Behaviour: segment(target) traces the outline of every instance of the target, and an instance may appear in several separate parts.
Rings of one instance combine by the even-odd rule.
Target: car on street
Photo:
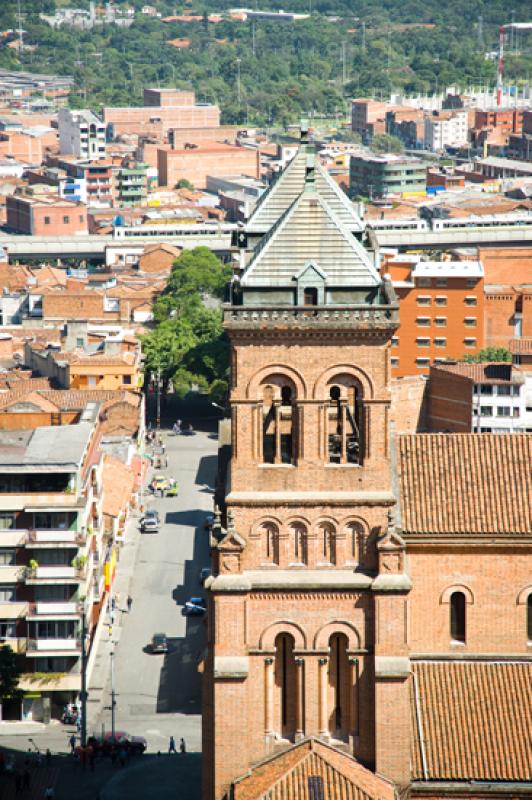
[[[154,654],[158,654],[160,653],[164,654],[168,652],[168,641],[167,637],[165,633],[157,633],[152,636],[150,647],[150,652]]]
[[[165,493],[167,497],[177,497],[179,493],[179,487],[178,482],[173,478],[169,478],[168,485]]]
[[[141,736],[133,736],[124,731],[115,731],[114,737],[112,732],[106,732],[101,736],[92,736],[88,738],[87,743],[93,747],[95,751],[107,755],[114,749],[118,751],[124,749],[129,753],[133,755],[140,755],[144,753],[147,748],[147,740]]]
[[[206,602],[204,598],[198,597],[191,597],[187,602],[186,600],[183,610],[183,614],[187,616],[202,616],[206,611]]]
[[[155,532],[155,533],[159,532],[160,526],[160,520],[157,510],[147,510],[143,517],[141,518],[140,523],[141,532]]]
[[[163,475],[158,474],[154,477],[150,485],[154,493],[160,492],[163,493],[167,490],[168,486],[168,482],[167,478]]]
[[[210,567],[202,567],[199,573],[199,581],[201,585],[204,585],[205,581],[212,575],[212,571]]]

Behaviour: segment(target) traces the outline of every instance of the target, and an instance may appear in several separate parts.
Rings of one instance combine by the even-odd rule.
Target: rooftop
[[[480,261],[464,261],[438,261],[418,262],[412,272],[412,277],[417,278],[431,277],[470,278],[480,278],[484,277],[484,268]]]
[[[432,366],[431,370],[441,371],[460,376],[473,383],[506,384],[521,382],[521,378],[518,370],[510,363],[504,362],[468,363],[444,362]],[[514,379],[519,376],[518,382]]]

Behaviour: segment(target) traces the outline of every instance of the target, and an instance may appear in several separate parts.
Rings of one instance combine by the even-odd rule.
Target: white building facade
[[[58,120],[60,147],[61,155],[72,155],[85,160],[98,160],[106,157],[106,145],[105,124],[92,112],[88,110],[79,110],[73,111],[62,107],[58,114]]]

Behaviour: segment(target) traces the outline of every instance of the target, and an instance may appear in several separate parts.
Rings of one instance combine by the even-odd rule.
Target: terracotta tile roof
[[[510,362],[490,362],[488,363],[440,363],[436,366],[432,366],[432,370],[437,370],[462,376],[466,379],[474,383],[507,384],[512,383],[512,373],[515,369]]]
[[[11,405],[21,402],[32,402],[46,410],[83,410],[89,402],[102,402],[102,411],[117,403],[126,402],[134,407],[138,407],[140,403],[140,395],[134,392],[126,390],[50,390],[47,379],[34,379],[43,383],[43,387],[26,386],[30,381],[20,381],[20,385],[0,395],[0,409],[8,410]]]
[[[446,434],[406,434],[398,437],[399,486],[401,499],[402,528],[406,534],[529,534],[532,529],[532,434]]]
[[[412,667],[417,685],[418,703],[413,690],[411,696],[413,742],[412,753],[412,780],[531,782],[532,778],[532,662],[413,662]],[[425,768],[424,772],[420,742],[420,722],[424,744]]]
[[[328,800],[393,800],[394,794],[393,785],[385,779],[367,770],[352,757],[314,738],[309,738],[282,752],[269,757],[255,766],[244,776],[233,784],[234,800],[312,800],[320,796],[317,792],[316,783],[321,784],[323,788],[322,796]]]
[[[525,337],[523,338],[510,340],[509,347],[509,351],[513,354],[532,355],[532,337]]]
[[[105,454],[103,461],[103,513],[113,517],[118,517],[128,506],[134,489],[135,479],[135,474],[134,470],[113,456]]]

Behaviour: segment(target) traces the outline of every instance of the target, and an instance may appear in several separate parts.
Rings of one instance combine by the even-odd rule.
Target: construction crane
[[[528,23],[517,23],[513,22],[499,27],[499,51],[497,77],[497,107],[501,106],[503,90],[504,51],[504,43],[507,30],[511,29],[518,30],[532,30],[532,22]]]

